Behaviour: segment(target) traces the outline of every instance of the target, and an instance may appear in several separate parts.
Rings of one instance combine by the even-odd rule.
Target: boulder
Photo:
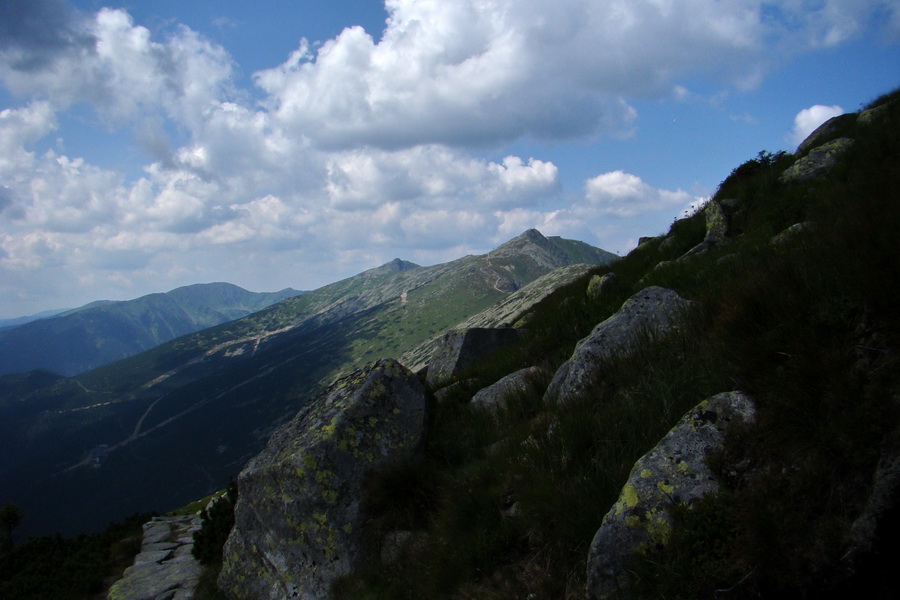
[[[706,232],[704,240],[686,252],[679,260],[694,256],[722,246],[727,242],[728,226],[728,217],[721,203],[714,201],[709,201],[704,209],[704,214],[706,222]]]
[[[541,374],[540,367],[529,367],[515,372],[504,377],[495,383],[477,392],[472,398],[472,405],[480,406],[495,412],[502,402],[514,394],[526,392],[532,381]]]
[[[373,363],[332,384],[323,394],[305,406],[294,419],[277,430],[263,451],[249,462],[238,478],[239,498],[235,508],[235,525],[224,548],[219,587],[229,598],[253,600],[300,598],[307,600],[327,598],[332,581],[379,556],[378,544],[362,534],[365,517],[360,506],[364,482],[372,472],[412,452],[422,441],[426,424],[426,391],[415,375],[391,358]]]
[[[628,585],[626,571],[629,561],[648,550],[666,546],[673,526],[667,507],[678,504],[692,505],[707,494],[718,491],[718,481],[706,463],[706,455],[722,446],[725,429],[733,422],[753,422],[755,415],[754,401],[741,392],[726,392],[706,399],[685,415],[656,446],[636,462],[618,500],[606,515],[590,546],[587,567],[587,597],[591,600],[615,597]]]
[[[587,290],[588,296],[595,299],[599,298],[606,294],[616,286],[617,280],[616,275],[611,272],[603,275],[604,276],[595,275],[590,279]]]
[[[814,225],[811,221],[796,223],[775,235],[771,240],[771,244],[775,246],[783,245],[792,239],[798,234],[809,229]]]
[[[802,182],[821,177],[831,170],[840,158],[853,144],[854,140],[842,137],[812,149],[807,155],[799,159],[781,175],[780,180],[785,183],[796,182]]]
[[[516,345],[522,340],[523,331],[511,328],[471,328],[452,330],[444,334],[440,343],[435,350],[428,368],[427,380],[429,385],[435,388],[447,383],[456,378],[466,371],[489,359],[500,351]]]
[[[796,154],[801,155],[808,153],[811,149],[820,146],[834,138],[842,129],[856,121],[857,117],[855,112],[836,116],[826,121],[816,129],[799,144],[797,148]]]
[[[109,600],[159,600],[163,598],[175,600],[192,600],[201,574],[201,566],[191,553],[193,546],[193,533],[200,530],[201,522],[199,515],[175,517],[156,517],[143,525],[142,551],[135,557],[133,565],[125,570],[122,578],[113,584],[107,596]]]
[[[595,327],[591,334],[578,343],[571,358],[558,369],[545,395],[545,400],[549,402],[564,402],[578,395],[590,382],[597,368],[597,363],[614,354],[628,353],[644,332],[662,334],[674,326],[678,317],[693,303],[682,298],[673,290],[651,285],[630,297],[616,313]]]

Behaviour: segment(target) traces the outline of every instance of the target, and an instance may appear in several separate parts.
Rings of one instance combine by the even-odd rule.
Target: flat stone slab
[[[157,517],[145,524],[141,551],[135,558],[134,564],[126,570],[122,578],[113,585],[108,594],[108,600],[192,600],[203,568],[193,556],[193,533],[200,529],[201,523],[198,514],[179,517]]]

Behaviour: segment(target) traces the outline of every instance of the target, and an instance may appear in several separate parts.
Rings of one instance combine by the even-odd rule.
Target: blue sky
[[[488,250],[531,227],[625,254],[641,236],[663,233],[673,220],[710,195],[731,169],[761,150],[792,150],[804,134],[832,115],[851,110],[900,85],[900,0],[560,0],[396,0],[190,1],[0,0],[0,318],[105,299],[127,299],[192,283],[227,280],[252,290],[311,289],[399,257],[428,265]]]

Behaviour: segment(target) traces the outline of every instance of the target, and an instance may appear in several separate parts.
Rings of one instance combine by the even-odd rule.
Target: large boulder
[[[618,500],[604,518],[591,544],[587,566],[587,595],[590,600],[614,597],[627,585],[626,569],[630,560],[646,551],[666,546],[673,524],[667,507],[678,504],[691,505],[709,493],[718,491],[719,483],[706,463],[707,454],[722,447],[725,429],[733,422],[752,422],[755,416],[755,405],[748,396],[740,392],[726,392],[705,400],[686,414],[672,430],[651,450],[636,462]]]
[[[822,124],[811,133],[798,145],[796,153],[799,155],[804,155],[814,148],[828,142],[838,136],[839,132],[851,125],[857,120],[857,113],[849,113],[830,118]]]
[[[473,405],[482,407],[493,412],[497,411],[504,401],[516,394],[525,393],[537,378],[541,376],[542,370],[538,367],[529,367],[514,372],[504,377],[495,383],[480,390],[473,396],[471,401]]]
[[[590,383],[599,362],[614,354],[626,353],[632,349],[642,334],[648,332],[660,334],[672,329],[678,317],[693,303],[682,298],[675,291],[651,285],[630,297],[616,313],[595,327],[591,334],[578,343],[571,358],[558,369],[546,393],[545,399],[550,402],[564,402],[576,396]]]
[[[360,506],[364,482],[373,471],[413,451],[422,441],[426,424],[426,391],[415,375],[394,360],[380,360],[334,383],[328,390],[301,410],[295,418],[275,432],[265,449],[247,465],[238,478],[239,498],[235,508],[235,525],[224,548],[219,586],[230,598],[252,600],[295,598],[314,600],[327,598],[333,580],[378,557],[378,548],[362,533],[365,517]]]
[[[853,139],[842,137],[811,149],[807,155],[799,159],[792,165],[784,171],[780,178],[782,182],[788,183],[795,182],[802,182],[822,177],[830,171],[837,163],[839,158],[855,144]]]
[[[447,383],[503,350],[514,346],[522,341],[523,331],[511,328],[471,328],[452,330],[444,334],[432,357],[431,362],[428,366],[427,382],[430,386],[437,387]]]

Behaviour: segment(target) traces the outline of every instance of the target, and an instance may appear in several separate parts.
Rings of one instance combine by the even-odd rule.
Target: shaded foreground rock
[[[545,399],[549,401],[565,402],[580,393],[589,383],[598,363],[609,356],[630,351],[641,335],[647,332],[661,334],[671,329],[679,316],[693,303],[682,298],[674,291],[656,286],[651,286],[635,294],[624,303],[619,311],[595,327],[591,334],[578,343],[571,358],[558,369],[546,393]]]
[[[512,373],[504,377],[495,383],[477,392],[472,398],[472,404],[496,411],[502,402],[514,394],[526,392],[530,383],[541,374],[542,370],[538,367],[529,367]]]
[[[360,506],[364,481],[372,471],[412,451],[423,438],[426,420],[426,391],[415,376],[395,360],[380,360],[334,383],[328,390],[301,410],[293,420],[277,430],[264,450],[248,464],[238,478],[239,498],[235,510],[235,526],[225,546],[219,586],[230,598],[253,600],[300,598],[308,600],[327,598],[332,581],[370,560],[378,558],[378,548],[362,535],[363,516]]]
[[[495,355],[500,351],[518,344],[525,333],[521,330],[510,328],[473,328],[469,329],[456,329],[445,333],[433,356],[428,368],[427,381],[430,386],[436,386],[449,382],[463,373]]]
[[[613,597],[627,585],[626,568],[632,558],[651,549],[667,545],[672,524],[667,508],[680,503],[693,504],[707,494],[718,491],[719,483],[706,463],[706,455],[722,446],[725,430],[733,421],[752,422],[755,417],[754,403],[747,395],[737,391],[722,393],[705,400],[686,414],[653,449],[636,462],[618,499],[604,519],[591,544],[587,569],[587,595],[590,600]]]
[[[192,555],[194,532],[199,531],[202,522],[199,515],[178,517],[156,517],[144,525],[141,551],[135,558],[134,564],[126,570],[122,578],[110,588],[108,600],[192,600],[200,576],[202,567]]]

